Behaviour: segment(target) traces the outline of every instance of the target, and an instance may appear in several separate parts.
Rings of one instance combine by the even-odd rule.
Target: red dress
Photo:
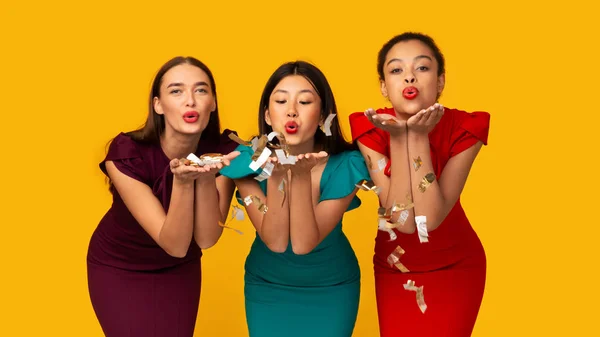
[[[429,233],[429,242],[420,243],[417,232],[410,234],[403,234],[395,230],[398,238],[391,242],[389,232],[378,231],[375,245],[374,266],[380,333],[382,337],[409,336],[462,337],[471,335],[484,293],[486,274],[486,256],[482,245],[463,210],[459,199],[437,229]],[[440,176],[449,159],[480,141],[487,145],[490,115],[481,111],[469,113],[459,110],[445,108],[444,115],[429,135],[431,159],[436,177]],[[388,157],[385,174],[390,177],[390,134],[373,126],[361,111],[350,115],[352,139]],[[410,271],[405,273],[388,263],[388,256],[399,246],[405,251],[399,261]],[[416,291],[405,290],[403,286],[409,280],[414,281],[416,287],[422,286],[424,301],[427,307],[424,313],[419,309]],[[395,115],[393,108],[378,109],[377,113]]]
[[[90,240],[87,257],[88,287],[92,305],[105,336],[110,337],[193,337],[199,304],[201,285],[201,250],[193,239],[184,258],[171,257],[161,248],[133,217],[117,191],[112,187],[113,203],[99,223]],[[168,212],[172,190],[173,176],[169,166],[170,159],[166,156],[159,145],[143,144],[121,132],[113,141],[106,156],[99,166],[103,173],[107,174],[105,162],[112,161],[120,172],[149,186],[153,194],[161,203],[164,210]],[[199,156],[208,152],[229,153],[238,145],[228,137],[232,130],[225,130],[219,139],[201,141],[195,154]]]

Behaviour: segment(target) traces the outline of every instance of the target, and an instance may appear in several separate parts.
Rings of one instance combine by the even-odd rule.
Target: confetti
[[[259,182],[269,178],[271,176],[272,172],[273,169],[275,165],[273,163],[269,162],[267,163],[266,163],[262,171],[258,176],[254,178],[255,180],[259,181]]]
[[[397,246],[395,250],[388,256],[387,261],[390,265],[391,266],[396,266],[401,272],[406,273],[410,271],[400,262],[401,256],[406,252],[399,246]]]
[[[406,284],[403,285],[404,289],[410,291],[415,291],[416,293],[416,297],[417,303],[422,313],[425,313],[427,306],[424,300],[423,287],[424,286],[417,287],[415,286],[415,282],[411,280],[408,280]]]
[[[252,142],[245,141],[243,140],[239,137],[233,133],[229,133],[229,135],[228,135],[230,139],[241,145],[249,146],[252,145]]]
[[[286,199],[286,180],[284,179],[283,178],[279,186],[278,187],[278,191],[282,192],[283,193],[282,208],[284,204]]]
[[[422,160],[419,155],[417,158],[413,158],[413,166],[415,170],[415,172],[419,170],[419,169],[422,165]]]
[[[189,161],[189,165],[194,166],[201,166],[220,163],[223,161],[223,155],[219,153],[207,153],[198,157],[195,154],[191,153],[185,158]]]
[[[238,220],[239,221],[243,221],[245,217],[244,218],[244,213],[241,208],[233,204],[233,208],[231,213],[231,217],[224,225],[223,223],[219,221],[218,224],[223,227],[226,228],[233,230],[239,234],[243,236],[243,232],[230,226],[228,226],[228,223],[234,219]]]
[[[388,241],[393,241],[397,239],[397,236],[393,229],[386,228],[386,224],[387,222],[385,219],[381,218],[380,218],[378,222],[378,230],[385,231],[390,235],[390,240]]]
[[[381,188],[375,185],[373,181],[371,181],[363,180],[360,184],[356,184],[355,186],[360,189],[366,191],[372,191],[379,195]]]
[[[324,122],[320,127],[323,132],[324,132],[326,136],[332,136],[331,127],[333,119],[334,117],[335,119],[336,114],[330,113]]]
[[[435,179],[435,174],[433,173],[427,173],[423,178],[419,184],[418,187],[420,192],[424,193],[426,190],[431,184]]]
[[[262,202],[259,197],[252,195],[250,195],[246,197],[245,196],[244,201],[245,205],[248,206],[253,203],[255,203],[256,204],[259,211],[264,214],[266,213],[268,209],[267,205],[262,203]]]
[[[428,242],[428,233],[426,220],[426,216],[416,216],[415,219],[418,235],[419,239],[421,243]]]

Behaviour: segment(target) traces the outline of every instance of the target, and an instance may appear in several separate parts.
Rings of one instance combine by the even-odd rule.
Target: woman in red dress
[[[419,33],[404,33],[389,40],[379,52],[377,67],[383,96],[391,102],[392,107],[350,114],[351,133],[370,167],[372,181],[379,188],[380,214],[379,229],[376,239],[374,262],[376,295],[381,337],[410,336],[462,337],[471,335],[484,293],[486,274],[486,258],[484,250],[460,203],[460,196],[474,161],[482,146],[487,144],[490,115],[484,111],[470,112],[447,108],[437,103],[445,84],[445,67],[443,55],[430,37]]]
[[[240,152],[233,151],[238,144],[229,138],[230,129],[221,134],[218,114],[215,81],[208,67],[198,60],[190,57],[176,57],[169,61],[158,72],[151,88],[148,118],[144,127],[138,130],[119,134],[112,141],[105,159],[100,164],[100,169],[110,180],[113,203],[98,225],[90,240],[87,258],[88,283],[90,299],[104,334],[108,337],[192,337],[198,312],[201,278],[201,250],[215,245],[224,230],[219,224],[227,215],[234,189],[233,181],[217,172]],[[222,162],[195,167],[182,160],[191,153],[200,156],[207,153],[229,153]]]

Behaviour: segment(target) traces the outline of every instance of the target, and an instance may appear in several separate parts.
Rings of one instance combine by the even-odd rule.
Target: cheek
[[[315,105],[308,107],[305,109],[303,114],[305,117],[304,123],[307,123],[314,126],[314,125],[318,126],[319,123],[321,118],[321,109],[319,105]],[[327,116],[322,117],[326,119]]]

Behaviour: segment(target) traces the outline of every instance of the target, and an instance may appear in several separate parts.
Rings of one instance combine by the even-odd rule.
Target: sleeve
[[[450,157],[452,157],[471,147],[479,141],[482,141],[484,145],[488,145],[488,138],[490,119],[490,114],[482,111],[478,111],[470,113],[463,113],[466,115],[460,121],[453,131],[451,140],[450,151]]]
[[[123,133],[114,138],[109,147],[106,157],[99,165],[100,168],[103,173],[108,176],[106,168],[106,161],[112,161],[120,172],[132,178],[142,182],[148,184],[148,169],[145,163],[138,144],[128,136]]]
[[[221,169],[219,173],[231,179],[238,179],[246,177],[257,177],[262,171],[261,167],[257,171],[253,171],[249,166],[252,161],[252,156],[254,152],[251,146],[242,145],[238,145],[233,150],[241,151],[239,155],[231,161],[230,165]],[[245,205],[238,190],[236,188],[235,197],[239,205]],[[259,184],[264,193],[266,189],[266,180],[259,182]]]
[[[218,151],[216,152],[223,154],[227,154],[237,149],[236,148],[239,144],[230,138],[229,137],[230,134],[239,135],[236,131],[228,129],[225,129],[223,133],[221,135],[219,142]]]
[[[350,151],[341,154],[336,165],[334,165],[322,191],[320,201],[344,198],[352,193],[356,187],[355,185],[359,184],[364,180],[370,180],[369,172],[363,157],[359,151]],[[347,210],[348,211],[352,210],[360,206],[361,202],[359,198],[355,196]]]
[[[254,152],[251,146],[241,145],[238,144],[234,150],[240,151],[240,155],[239,155],[231,161],[230,165],[223,168],[219,171],[220,174],[227,177],[231,179],[239,179],[250,176],[254,177],[259,175],[262,171],[261,167],[257,171],[253,171],[249,166],[252,161],[252,156]]]
[[[384,136],[367,118],[362,112],[351,113],[349,117],[352,140],[353,142],[360,141],[362,144],[375,151],[382,154],[386,154],[386,144],[387,142]]]

